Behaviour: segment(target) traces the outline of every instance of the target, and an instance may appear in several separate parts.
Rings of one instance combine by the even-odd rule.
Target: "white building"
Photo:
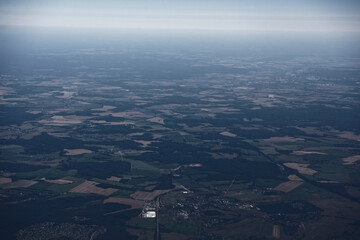
[[[143,212],[142,216],[144,217],[142,218],[156,218],[156,211],[150,211],[152,210],[144,212]]]

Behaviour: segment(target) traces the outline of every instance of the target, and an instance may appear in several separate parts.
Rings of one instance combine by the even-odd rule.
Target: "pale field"
[[[130,195],[133,198],[137,200],[141,200],[145,201],[154,200],[156,197],[169,192],[173,190],[167,189],[169,190],[155,190],[151,192],[139,191],[136,192]]]
[[[230,132],[225,131],[223,132],[222,132],[219,134],[225,136],[230,137],[236,137],[237,135]]]
[[[127,135],[129,136],[141,136],[145,134],[143,132],[139,132],[137,133],[131,133]]]
[[[155,117],[147,119],[148,122],[156,123],[160,124],[164,124],[164,119],[163,119],[159,117]]]
[[[291,175],[289,175],[288,178],[289,180],[296,181],[304,181],[302,179],[297,176],[293,174]]]
[[[106,90],[104,91],[109,90],[118,90],[123,89],[122,87],[112,86],[104,86],[102,87],[98,87],[95,89],[94,90],[98,91],[102,91]]]
[[[308,168],[309,164],[295,163],[284,163],[284,165],[292,169],[294,169],[298,171],[299,173],[307,175],[313,175],[318,172],[317,171],[312,169]]]
[[[129,121],[112,122],[110,122],[103,120],[90,120],[90,122],[96,124],[111,125],[119,125],[117,126],[122,125],[134,125],[134,123]]]
[[[143,145],[141,147],[145,148],[149,146],[151,143],[156,142],[158,141],[151,141],[139,140],[135,140],[133,141],[141,144]]]
[[[193,163],[188,165],[183,165],[186,167],[200,167],[204,166],[200,163]]]
[[[265,154],[267,155],[267,154],[271,155],[278,154],[278,153],[275,149],[274,147],[260,147],[260,151]]]
[[[51,180],[49,179],[43,178],[40,180],[42,180],[49,183],[59,184],[61,185],[65,184],[69,184],[73,183],[73,181],[64,179],[55,179]]]
[[[292,154],[300,156],[303,155],[312,154],[327,155],[326,153],[313,151],[293,151],[293,152]]]
[[[58,115],[56,116],[51,117],[51,120],[41,120],[38,122],[45,125],[56,126],[65,126],[75,124],[79,124],[88,119],[92,117],[84,116],[75,116],[77,115],[61,116]]]
[[[302,138],[286,137],[273,137],[266,139],[262,139],[263,141],[270,142],[291,142],[302,141],[306,140]]]
[[[65,132],[47,132],[47,134],[55,137],[63,138],[70,137],[69,133]]]
[[[343,161],[343,165],[351,165],[360,160],[360,155],[357,155],[348,157],[342,159]]]
[[[9,95],[15,93],[15,92],[12,88],[8,87],[0,86],[0,95],[1,97],[7,95]]]
[[[150,116],[138,111],[125,111],[127,112],[110,113],[110,115],[114,117],[131,118],[148,118],[152,116]]]
[[[286,193],[291,191],[298,187],[304,183],[303,181],[295,181],[291,180],[291,181],[284,182],[279,184],[279,185],[274,188],[274,190],[283,192],[287,192]]]
[[[116,108],[117,107],[113,106],[106,105],[101,108],[96,108],[90,110],[94,111],[108,111]]]
[[[29,110],[25,112],[36,115],[37,114],[41,113],[43,111],[34,111],[36,110],[32,111]]]
[[[262,97],[255,99],[248,99],[251,101],[256,105],[258,105],[262,107],[275,107],[277,103],[278,104],[281,103],[281,102],[273,98],[260,98]]]
[[[71,156],[75,155],[88,154],[92,153],[93,151],[86,149],[64,149],[64,151],[66,151],[65,155]]]
[[[106,179],[106,180],[110,181],[119,182],[123,179],[115,176],[112,176]]]
[[[107,124],[108,122],[104,120],[90,120],[91,123],[98,124]]]
[[[109,196],[119,190],[118,189],[110,188],[106,188],[97,187],[96,185],[100,184],[99,183],[92,181],[86,181],[81,184],[69,190],[69,192],[78,193],[84,193],[88,194],[92,193],[105,196]]]
[[[347,131],[346,131],[344,132],[343,132],[337,135],[338,136],[345,139],[357,141],[360,141],[360,135],[356,135],[355,133]]]
[[[114,125],[112,126],[119,125],[134,125],[134,123],[129,121],[122,121],[120,122],[108,122],[107,125]]]
[[[47,111],[48,114],[56,114],[62,112],[66,112],[70,109],[62,108],[58,108],[53,110]]]
[[[163,137],[164,135],[159,134],[155,133],[153,135],[153,139],[157,139]]]
[[[216,113],[232,112],[237,112],[241,110],[239,109],[232,108],[226,107],[220,107],[219,109],[218,107],[216,111],[212,111]]]
[[[61,91],[63,92],[59,92],[63,94],[63,96],[56,96],[57,98],[61,98],[66,99],[70,98],[77,94],[76,92],[65,91]]]
[[[17,180],[19,181],[9,182],[11,183],[6,183],[1,185],[0,188],[6,189],[19,188],[27,188],[39,182],[35,181],[29,180]]]

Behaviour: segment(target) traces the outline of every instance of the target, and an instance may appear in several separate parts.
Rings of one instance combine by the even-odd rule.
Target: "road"
[[[156,216],[156,232],[155,237],[156,235],[155,239],[157,240],[160,240],[159,222],[159,205],[160,197],[157,197],[155,201],[157,202],[155,202]]]

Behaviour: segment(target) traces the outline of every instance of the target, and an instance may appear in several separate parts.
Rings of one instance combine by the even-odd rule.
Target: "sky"
[[[356,0],[224,0],[220,1],[209,0],[96,0],[0,0],[0,26],[24,26],[47,27],[53,28],[60,27],[106,29],[165,30],[185,30],[200,31],[204,30],[217,31],[284,31],[307,32],[360,32],[360,1]]]

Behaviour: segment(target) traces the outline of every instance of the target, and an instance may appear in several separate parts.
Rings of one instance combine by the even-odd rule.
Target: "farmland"
[[[194,49],[188,49],[180,42],[177,49],[164,40],[162,45],[144,46],[117,36],[100,46],[93,45],[90,38],[73,48],[63,45],[55,46],[56,41],[37,42],[35,38],[31,41],[35,50],[23,49],[16,61],[6,61],[6,67],[0,69],[1,124],[0,129],[0,239],[27,240],[41,232],[43,239],[112,239],[121,235],[125,239],[153,239],[157,221],[140,217],[144,204],[158,201],[158,223],[162,239],[359,239],[360,206],[359,147],[359,78],[360,74],[358,58],[302,52],[295,54],[279,54],[271,48],[268,55],[259,55],[255,47],[225,49],[220,55],[216,48],[233,46],[222,43],[213,47],[200,44]],[[74,233],[73,228],[79,229],[78,235]]]

